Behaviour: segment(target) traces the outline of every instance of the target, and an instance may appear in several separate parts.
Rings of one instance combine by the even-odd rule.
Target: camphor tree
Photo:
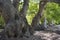
[[[3,31],[1,32],[2,38],[0,38],[2,40],[3,40],[3,37],[7,39],[4,40],[8,40],[8,38],[20,38],[24,36],[27,37],[27,35],[24,35],[26,32],[28,28],[31,35],[33,35],[34,31],[34,27],[38,25],[41,17],[42,17],[43,13],[42,13],[44,9],[46,4],[48,3],[46,2],[54,2],[59,3],[60,1],[58,0],[52,0],[54,1],[48,0],[41,0],[39,4],[39,9],[37,13],[33,19],[31,25],[28,24],[26,17],[26,13],[28,9],[29,5],[29,0],[24,0],[23,5],[21,10],[19,12],[18,10],[19,2],[22,0],[0,0],[0,15],[2,15],[5,21],[5,27]]]

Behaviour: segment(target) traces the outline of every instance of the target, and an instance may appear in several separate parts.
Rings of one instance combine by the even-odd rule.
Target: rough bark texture
[[[18,9],[19,4],[20,0],[13,0],[12,3],[14,7]]]
[[[28,24],[27,24],[26,18],[24,18],[25,17],[24,14],[22,16],[21,15],[19,16],[19,14],[22,14],[18,12],[16,8],[17,6],[16,5],[18,5],[17,3],[16,5],[13,4],[12,6],[12,4],[11,1],[8,1],[8,0],[0,0],[0,7],[1,9],[0,9],[1,14],[3,16],[6,23],[5,28],[4,30],[5,32],[4,33],[6,33],[7,37],[9,36],[13,37],[17,35],[18,38],[20,37],[20,35],[23,36],[26,31],[26,29]],[[24,13],[26,13],[28,7],[27,7],[28,5],[26,7],[25,2],[26,2],[27,5],[30,2],[27,0],[27,2],[26,2],[26,0],[24,0],[24,5],[23,5],[23,8],[25,7],[26,9],[22,9],[22,12],[24,11]],[[13,2],[18,2],[14,0]],[[16,33],[14,33],[15,31]],[[28,3],[27,2],[28,2]],[[24,17],[23,16],[24,16]]]

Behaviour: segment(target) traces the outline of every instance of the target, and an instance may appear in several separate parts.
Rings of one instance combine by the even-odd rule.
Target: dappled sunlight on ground
[[[43,39],[41,40],[60,40],[60,35],[53,32],[49,32],[43,31],[36,31],[34,35],[39,36]]]

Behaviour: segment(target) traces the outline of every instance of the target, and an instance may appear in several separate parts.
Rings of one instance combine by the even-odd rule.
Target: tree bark
[[[24,2],[22,10],[20,12],[21,14],[19,15],[26,17],[26,13],[29,6],[29,0],[24,0]]]
[[[0,5],[1,5],[0,8],[2,8],[2,9],[0,9],[0,10],[2,10],[2,13],[1,14],[3,16],[6,23],[6,25],[5,25],[5,30],[4,30],[6,34],[7,34],[6,32],[8,31],[8,33],[9,35],[14,36],[13,34],[16,34],[12,32],[14,31],[18,33],[18,37],[20,37],[21,33],[23,36],[26,31],[26,29],[28,24],[28,22],[27,22],[26,17],[24,16],[27,10],[29,8],[27,7],[28,5],[27,4],[29,3],[29,0],[24,0],[24,5],[23,5],[23,9],[22,10],[21,13],[19,13],[15,7],[18,7],[13,5],[12,5],[12,3],[7,2],[8,0],[0,0],[1,2],[0,2]],[[22,16],[21,15],[18,15],[22,13],[23,15]],[[10,32],[13,33],[13,34],[10,34]],[[25,2],[26,2],[26,5],[25,5]],[[18,18],[16,19],[16,17]],[[15,26],[18,25],[18,26]],[[12,28],[12,27],[14,27]],[[16,27],[18,27],[16,28]],[[8,30],[8,29],[10,29]],[[15,30],[15,29],[17,29]],[[18,30],[16,31],[16,30]],[[26,2],[27,1],[27,2]],[[3,9],[3,10],[2,10]],[[23,12],[23,13],[22,12]],[[18,17],[17,16],[18,16]],[[16,23],[16,24],[15,23]],[[23,29],[24,28],[24,29]],[[13,29],[13,30],[12,29]],[[12,30],[12,31],[11,30]]]
[[[0,2],[0,11],[2,16],[3,16],[6,23],[9,21],[7,20],[10,20],[14,18],[14,15],[12,15],[16,13],[12,10],[14,9],[11,4],[11,1],[5,0],[6,1],[2,0]]]
[[[18,9],[19,4],[20,0],[13,0],[12,4],[13,4],[14,7]]]
[[[41,18],[43,14],[42,13],[46,4],[47,4],[47,1],[46,0],[42,0],[41,2],[40,0],[39,7],[39,11],[38,12],[33,19],[32,22],[31,26],[33,27],[32,29],[34,32],[34,27],[38,25]]]

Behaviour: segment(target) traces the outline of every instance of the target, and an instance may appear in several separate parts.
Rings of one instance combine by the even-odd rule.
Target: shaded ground
[[[16,38],[4,39],[7,40],[60,40],[60,35],[56,33],[48,31],[35,31],[34,35],[30,36],[28,38],[26,37],[20,38]],[[1,34],[0,37],[1,38]],[[2,40],[4,40],[3,38]],[[0,39],[0,40],[1,40],[2,39]]]
[[[60,40],[60,35],[56,33],[47,31],[38,31],[40,32],[36,31],[37,32],[33,35],[40,36],[42,40]]]

